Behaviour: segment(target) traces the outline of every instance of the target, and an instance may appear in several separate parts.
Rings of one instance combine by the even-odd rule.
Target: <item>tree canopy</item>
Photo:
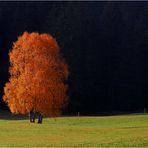
[[[38,112],[50,116],[55,116],[59,114],[64,106],[67,102],[67,88],[66,81],[68,77],[69,72],[68,71],[68,67],[64,59],[60,53],[60,49],[55,39],[51,35],[47,34],[41,34],[33,32],[33,33],[24,32],[22,36],[18,37],[18,40],[14,43],[12,48],[9,53],[10,62],[10,66],[9,71],[10,75],[9,82],[5,86],[3,99],[8,105],[12,113],[19,114],[17,113],[24,114],[31,112],[29,111]]]

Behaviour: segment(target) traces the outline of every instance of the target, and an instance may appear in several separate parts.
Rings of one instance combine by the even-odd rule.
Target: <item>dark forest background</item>
[[[4,109],[7,106],[2,102],[3,88],[9,77],[8,70],[9,63],[8,58],[8,53],[17,37],[25,31],[31,32],[36,31],[42,33],[49,33],[56,38],[61,48],[61,51],[69,66],[70,72],[70,76],[68,81],[69,87],[69,94],[70,98],[69,103],[65,110],[65,113],[72,114],[79,112],[83,114],[95,114],[101,112],[111,112],[116,111],[125,112],[129,111],[132,112],[140,110],[144,108],[148,108],[148,2],[77,2],[70,1],[66,2],[61,1],[57,2],[5,2],[0,2],[0,97],[1,99],[0,108]]]

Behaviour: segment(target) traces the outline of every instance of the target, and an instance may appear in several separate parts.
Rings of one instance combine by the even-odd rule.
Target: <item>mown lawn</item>
[[[27,119],[20,120],[21,116],[20,115],[19,119],[11,116],[9,121],[9,115],[5,118],[0,116],[0,147],[21,147],[19,146],[28,147],[74,147],[72,146],[86,147],[90,146],[91,147],[99,146],[104,147],[121,147],[125,146],[132,147],[130,146],[137,147],[148,147],[148,115],[125,115],[119,116],[97,117],[70,117],[52,118],[48,118],[44,119],[43,124],[37,124],[29,123]]]

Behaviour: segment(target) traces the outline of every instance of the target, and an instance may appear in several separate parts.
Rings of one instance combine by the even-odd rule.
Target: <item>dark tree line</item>
[[[0,25],[1,23],[0,32],[0,64],[1,68],[0,73],[1,80],[0,85],[1,95],[2,97],[3,87],[8,78],[8,51],[12,45],[12,42],[16,40],[17,36],[21,34],[26,30],[31,32],[34,31],[51,33],[57,40],[62,50],[63,55],[66,59],[70,68],[70,77],[68,82],[70,86],[69,90],[70,102],[65,112],[70,113],[82,112],[83,113],[95,113],[107,111],[135,111],[142,108],[147,107],[148,103],[147,99],[148,95],[148,90],[147,86],[148,82],[148,72],[147,68],[148,60],[147,58],[148,54],[148,18],[147,20],[148,12],[148,2],[70,2],[0,2]],[[2,107],[4,106],[1,101]]]

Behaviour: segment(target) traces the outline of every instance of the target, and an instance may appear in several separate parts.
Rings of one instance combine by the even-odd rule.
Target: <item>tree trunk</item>
[[[34,113],[33,112],[32,118],[32,122],[35,123],[35,118],[36,114]]]
[[[41,124],[42,124],[43,117],[39,112],[38,119],[38,123]]]
[[[31,111],[30,111],[29,115],[29,119],[31,123],[35,123],[35,113]]]

